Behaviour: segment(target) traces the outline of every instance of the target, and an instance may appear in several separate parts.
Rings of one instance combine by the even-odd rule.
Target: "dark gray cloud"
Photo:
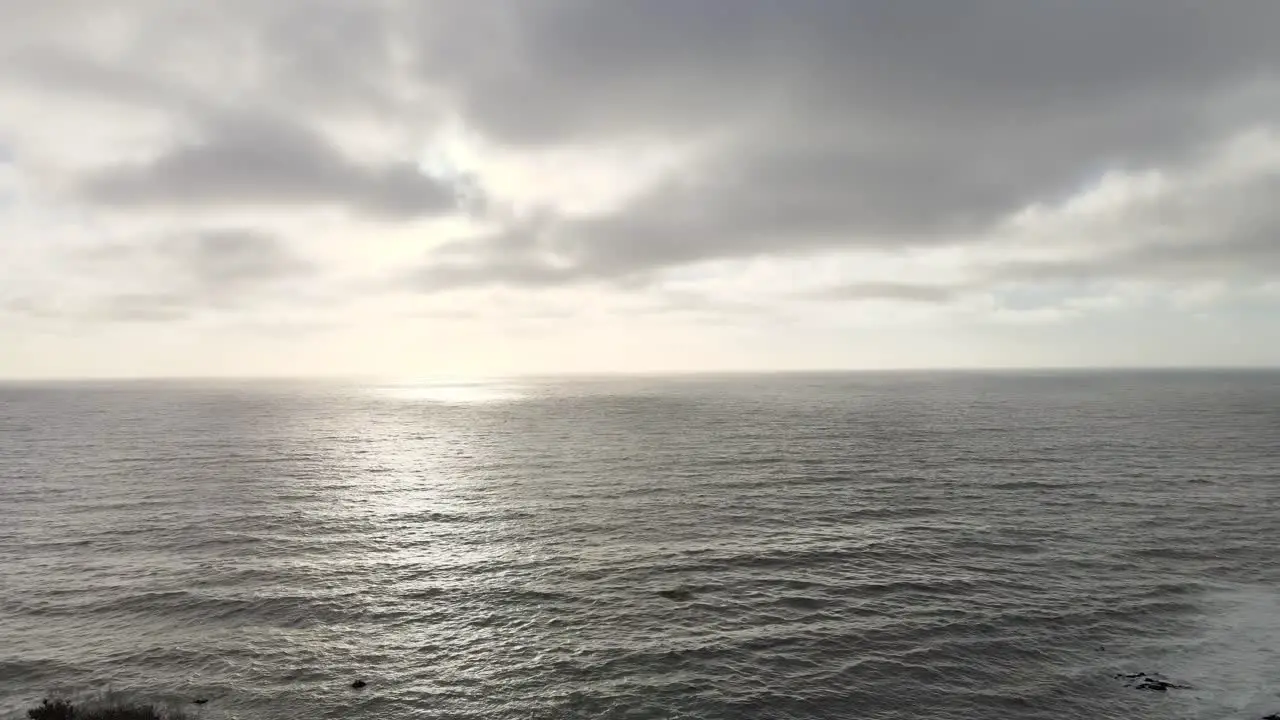
[[[983,273],[987,282],[1036,282],[1140,279],[1169,282],[1230,281],[1249,284],[1280,277],[1280,209],[1273,200],[1280,191],[1280,176],[1273,171],[1205,183],[1193,181],[1181,186],[1176,183],[1160,197],[1147,202],[1139,202],[1122,217],[1121,225],[1108,231],[1107,241],[1088,253],[1057,260],[1029,260],[1013,258],[988,266]],[[1130,230],[1135,237],[1124,237],[1124,230]]]
[[[1231,242],[1214,242],[1210,239],[1158,243],[1119,248],[1114,251],[1088,257],[1053,260],[1009,260],[983,268],[971,279],[947,284],[903,282],[855,282],[804,294],[805,298],[825,300],[860,300],[883,299],[937,303],[949,302],[970,293],[1033,287],[1047,288],[1055,299],[1083,290],[1095,291],[1098,283],[1131,280],[1153,281],[1174,285],[1229,280],[1239,287],[1255,286],[1280,277],[1280,218],[1278,214],[1273,225],[1231,234]]]
[[[9,87],[27,84],[46,89],[55,89],[59,95],[90,98],[116,105],[155,108],[178,112],[188,112],[212,107],[196,88],[185,88],[166,78],[160,77],[141,69],[78,54],[57,48],[37,45],[19,48],[2,56],[8,70],[0,80]]]
[[[906,282],[861,282],[828,289],[810,295],[814,298],[819,299],[851,301],[888,300],[928,303],[942,303],[951,301],[963,293],[966,287],[962,285],[913,284]]]
[[[242,115],[211,122],[206,139],[176,147],[147,164],[115,166],[92,175],[83,185],[85,196],[97,202],[120,206],[301,206],[319,203],[341,204],[358,211],[379,216],[394,217],[441,214],[459,209],[471,189],[424,175],[413,161],[376,165],[361,164],[345,156],[318,132],[304,125],[274,117]]]
[[[563,0],[500,10],[478,4],[452,5],[418,36],[423,75],[450,88],[468,120],[494,138],[523,146],[634,136],[691,137],[722,131],[731,138],[687,175],[653,189],[617,213],[597,218],[567,218],[476,239],[469,262],[434,257],[420,276],[424,289],[491,282],[530,286],[630,276],[699,260],[785,254],[828,248],[898,248],[949,242],[958,234],[976,235],[1025,203],[1064,196],[1108,170],[1183,163],[1215,138],[1270,118],[1267,101],[1221,108],[1258,80],[1280,78],[1280,53],[1266,28],[1280,26],[1280,4],[1241,0],[1208,6],[1160,0],[1040,4],[1008,0],[968,0],[942,5],[893,0],[708,3],[605,3]],[[476,35],[493,39],[483,47],[465,44]]]
[[[261,61],[276,88],[287,93],[291,100],[345,111],[394,113],[398,108],[393,85],[395,78],[395,38],[397,17],[387,11],[388,4],[383,2],[354,2],[346,0],[310,0],[304,3],[280,3],[264,4],[268,13],[258,32],[257,47],[261,48]]]
[[[1264,235],[1235,238],[1232,243],[1220,244],[1186,243],[1130,248],[1123,251],[1085,259],[1054,261],[1025,261],[1011,262],[997,267],[987,276],[988,282],[1019,282],[1117,280],[1132,278],[1177,282],[1193,282],[1209,280],[1232,280],[1244,283],[1263,281],[1280,275],[1280,223],[1275,230]]]
[[[906,0],[798,0],[784,4],[761,0],[691,4],[676,0],[601,3],[590,0],[558,0],[496,7],[479,3],[420,3],[422,30],[408,37],[419,50],[423,75],[447,82],[471,117],[493,135],[516,142],[572,141],[585,133],[670,130],[721,124],[728,118],[794,109],[796,126],[855,118],[852,133],[866,127],[914,132],[949,127],[953,144],[962,144],[953,131],[998,123],[1001,131],[1030,132],[1030,121],[1050,121],[1058,130],[1083,120],[1104,121],[1119,105],[1135,108],[1143,96],[1193,107],[1199,98],[1190,96],[1275,64],[1276,52],[1268,29],[1280,20],[1280,9],[1265,0],[1232,0],[1209,7],[1179,0],[1085,0],[1047,5],[1016,0],[961,0],[944,4]],[[1171,116],[1164,127],[1185,121]]]
[[[835,148],[843,158],[870,161],[876,172],[926,165],[944,171],[954,159],[969,162],[950,174],[978,183],[1014,184],[1065,164],[1069,175],[1087,172],[1091,163],[1162,157],[1195,136],[1207,121],[1203,104],[1209,97],[1257,73],[1274,71],[1278,55],[1267,29],[1280,21],[1280,8],[1260,0],[1230,1],[1206,8],[1174,0],[1038,4],[1009,0],[962,0],[945,4],[892,0],[804,0],[783,4],[761,0],[691,4],[676,0],[618,3],[562,0],[515,5],[499,10],[475,2],[425,10],[429,30],[412,38],[420,50],[425,77],[448,85],[469,119],[494,137],[517,143],[577,142],[584,137],[695,132],[742,124],[754,127],[734,153],[764,156],[762,166],[803,163]]]
[[[314,270],[313,266],[299,257],[295,252],[274,236],[252,230],[217,230],[185,237],[170,238],[157,245],[152,251],[188,275],[195,285],[214,293],[235,292],[271,283],[281,279],[294,278],[311,274]]]
[[[1031,202],[1060,199],[1107,170],[1184,164],[1211,142],[1256,123],[1273,123],[1280,105],[1279,3],[1269,0],[1082,0],[1042,3],[1019,0],[708,0],[552,0],[493,4],[460,0],[231,2],[200,8],[143,0],[127,1],[118,17],[135,17],[111,62],[71,41],[37,36],[31,23],[52,16],[44,31],[92,18],[91,6],[79,0],[27,15],[0,36],[22,49],[23,73],[46,84],[174,111],[198,138],[169,149],[150,162],[102,168],[79,186],[94,201],[119,208],[339,205],[388,220],[451,213],[482,193],[479,181],[424,177],[411,161],[367,165],[339,151],[313,120],[354,114],[398,128],[431,118],[454,117],[489,142],[519,150],[645,139],[711,143],[688,170],[651,188],[614,213],[588,218],[545,214],[445,248],[408,273],[414,286],[430,291],[489,284],[538,288],[592,280],[637,282],[667,268],[706,260],[785,255],[824,250],[929,247],[985,235],[1001,217]],[[1257,243],[1233,226],[1208,242],[1154,258],[1119,249],[1092,267],[1020,270],[1025,273],[1173,273],[1172,267],[1237,268]],[[202,83],[194,59],[231,58]],[[992,275],[1019,275],[1013,266]]]

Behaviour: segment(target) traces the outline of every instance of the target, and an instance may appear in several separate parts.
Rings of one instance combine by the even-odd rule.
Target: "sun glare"
[[[444,404],[478,404],[509,401],[522,398],[527,394],[527,390],[519,385],[509,381],[485,380],[471,380],[467,381],[420,381],[389,384],[376,387],[374,392],[383,396],[408,401]]]

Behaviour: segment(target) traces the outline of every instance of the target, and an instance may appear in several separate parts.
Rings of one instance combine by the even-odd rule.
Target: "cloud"
[[[314,269],[278,239],[261,233],[249,230],[214,230],[191,236],[166,239],[151,251],[189,277],[194,284],[212,293],[235,292],[262,286],[279,280],[310,274]]]
[[[943,276],[915,283],[857,273],[857,278],[806,294],[812,298],[947,302],[971,292],[1017,283],[1147,280],[1168,282],[1218,280],[1257,282],[1280,275],[1280,210],[1272,200],[1280,187],[1280,131],[1250,129],[1205,145],[1159,170],[1113,171],[1063,197],[1009,208],[980,222],[959,220],[946,226],[877,224],[873,233],[839,232],[840,210],[852,204],[799,181],[812,173],[796,173],[793,184],[809,192],[791,201],[760,196],[742,204],[738,213],[716,211],[717,185],[687,185],[640,198],[617,213],[597,216],[546,217],[443,246],[413,276],[419,289],[431,292],[487,283],[532,288],[593,281],[630,282],[657,277],[685,265],[757,257],[776,260],[836,253],[876,253],[905,258],[927,257],[930,252],[962,258]],[[899,265],[895,272],[912,272],[910,262]]]
[[[192,298],[181,294],[161,293],[122,293],[101,298],[93,307],[81,311],[81,319],[88,319],[116,321],[166,322],[187,319],[192,311]]]
[[[1022,207],[1071,195],[1105,172],[1182,164],[1210,143],[1268,117],[1280,94],[1260,78],[1275,78],[1280,56],[1261,28],[1280,21],[1280,6],[1240,1],[1210,12],[1162,2],[1077,3],[1049,8],[1002,1],[965,2],[927,9],[914,3],[806,1],[783,5],[749,1],[732,6],[664,2],[624,5],[566,2],[505,12],[453,8],[440,23],[486,30],[505,51],[478,53],[429,34],[422,72],[451,88],[468,120],[496,138],[522,145],[570,143],[587,138],[652,134],[715,138],[691,166],[657,183],[615,212],[593,216],[566,215],[533,228],[511,227],[473,238],[470,261],[433,257],[422,274],[424,289],[491,282],[530,287],[627,277],[715,259],[790,255],[834,249],[889,252],[950,244],[981,236]]]
[[[218,313],[316,312],[288,323],[372,322],[424,303],[471,302],[478,317],[490,318],[494,297],[554,298],[584,317],[597,298],[612,297],[620,308],[653,308],[653,320],[699,315],[766,320],[788,312],[876,314],[883,300],[905,314],[935,317],[1031,289],[1086,313],[1094,305],[1070,300],[1072,293],[1127,298],[1106,288],[1144,282],[1165,288],[1218,283],[1245,291],[1280,279],[1280,210],[1273,201],[1280,172],[1280,49],[1274,41],[1280,6],[1271,0],[1224,0],[1211,7],[1166,0],[1029,3],[1024,0],[793,0],[465,2],[461,0],[290,0],[204,4],[122,0],[106,15],[86,0],[0,0],[3,74],[0,78],[0,231],[22,249],[0,274],[8,314],[181,322]],[[320,311],[316,296],[339,298]]]
[[[890,300],[927,303],[943,303],[954,299],[962,292],[963,288],[932,285],[889,282],[861,282],[834,288],[829,288],[812,295],[816,298],[847,301]]]
[[[980,121],[1005,120],[991,131],[1025,133],[1030,120],[1060,119],[1059,130],[1080,118],[1104,118],[1137,94],[1191,104],[1186,90],[1206,89],[1275,59],[1266,28],[1279,12],[1261,0],[1234,1],[1206,10],[1152,0],[1115,4],[1096,0],[1045,7],[1008,0],[965,0],[945,5],[887,0],[798,0],[784,6],[765,0],[692,4],[669,0],[647,3],[600,3],[584,0],[496,7],[469,3],[418,3],[419,18],[411,33],[423,77],[446,85],[463,111],[489,133],[516,143],[570,142],[584,135],[636,132],[677,132],[742,119],[792,114],[787,123],[828,131],[833,120],[853,118],[860,122],[843,128],[850,137],[870,128],[910,133],[926,129],[978,129]],[[1168,118],[1174,127],[1186,119]]]
[[[278,238],[249,229],[218,229],[121,244],[103,245],[77,257],[74,276],[70,271],[63,276],[69,291],[40,300],[24,298],[13,309],[31,317],[60,318],[81,321],[181,321],[211,312],[258,311],[274,297],[299,293],[299,284],[315,279],[318,269]]]
[[[280,207],[333,203],[376,216],[396,218],[441,214],[459,210],[465,190],[456,183],[427,177],[413,161],[374,165],[357,163],[342,154],[313,129],[277,118],[245,116],[219,119],[201,141],[172,148],[148,163],[118,166],[95,172],[82,184],[85,195],[94,202],[121,207],[253,206]]]

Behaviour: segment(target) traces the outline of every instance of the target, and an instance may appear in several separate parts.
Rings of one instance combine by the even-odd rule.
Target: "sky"
[[[0,378],[364,374],[415,377],[565,373],[876,368],[1280,365],[1280,3],[1273,0],[436,0],[114,0],[0,0],[0,356]]]

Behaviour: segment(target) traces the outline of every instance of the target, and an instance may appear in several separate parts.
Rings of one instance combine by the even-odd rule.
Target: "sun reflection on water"
[[[503,380],[471,380],[467,381],[422,381],[385,384],[374,387],[373,391],[381,397],[410,401],[443,404],[468,405],[518,400],[528,395],[528,388],[517,383]]]

